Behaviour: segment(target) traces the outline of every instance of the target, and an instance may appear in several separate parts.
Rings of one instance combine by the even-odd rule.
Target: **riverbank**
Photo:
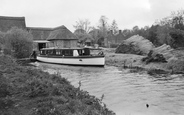
[[[34,68],[29,66],[22,66],[16,63],[16,60],[9,56],[4,55],[0,55],[0,81],[1,79],[0,86],[0,113],[6,115],[4,114],[13,115],[21,115],[19,114],[27,115],[57,115],[88,115],[86,114],[93,115],[114,115],[113,112],[106,108],[106,105],[102,102],[103,98],[99,99],[95,97],[90,95],[87,91],[80,90],[80,82],[78,88],[76,88],[70,84],[67,80],[59,75],[52,75],[48,73]]]
[[[115,49],[104,49],[104,52],[106,56],[106,60],[105,60],[106,65],[110,65],[118,67],[135,68],[137,68],[145,70],[149,72],[158,72],[165,73],[178,74],[183,73],[184,68],[182,64],[184,63],[183,59],[181,59],[182,56],[179,57],[181,58],[177,58],[172,60],[169,60],[168,63],[157,62],[153,62],[148,64],[144,62],[142,62],[142,58],[146,57],[146,56],[131,54],[125,54],[115,53]]]

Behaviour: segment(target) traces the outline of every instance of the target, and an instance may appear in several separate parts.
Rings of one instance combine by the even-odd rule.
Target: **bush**
[[[32,52],[33,40],[33,38],[31,34],[24,30],[20,29],[16,27],[13,27],[12,29],[8,31],[5,35],[5,47],[4,45],[5,49],[5,54],[7,54],[11,55],[16,58],[24,58],[29,57]]]

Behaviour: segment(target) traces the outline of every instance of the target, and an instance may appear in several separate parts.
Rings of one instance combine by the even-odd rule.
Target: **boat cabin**
[[[66,48],[65,50],[64,48],[60,49],[47,48],[43,48],[42,50],[41,48],[40,55],[49,55],[53,56],[51,55],[56,56],[89,56],[90,54],[90,49],[88,48],[84,48],[70,49]]]

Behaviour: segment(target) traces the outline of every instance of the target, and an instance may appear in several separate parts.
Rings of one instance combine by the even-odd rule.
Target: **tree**
[[[131,30],[127,29],[124,29],[122,32],[122,33],[125,37],[126,39],[130,37],[131,37]]]
[[[102,33],[99,29],[95,29],[95,28],[88,33],[92,36],[94,44],[97,44],[99,39],[102,37]]]
[[[92,40],[92,38],[90,34],[85,32],[86,31],[82,29],[78,29],[76,30],[75,30],[74,34],[78,37],[78,41],[82,44],[85,44],[85,41],[88,39]]]
[[[172,37],[171,39],[170,32],[171,28],[165,25],[166,26],[158,26],[156,33],[157,35],[157,40],[159,45],[165,44],[169,45],[173,44],[171,43],[172,41]]]
[[[5,36],[6,40],[5,48],[8,54],[9,54],[15,57],[16,58],[24,58],[29,57],[32,52],[33,41],[33,37],[32,34],[31,34],[25,30],[20,29],[16,27],[13,27],[12,29],[7,32]]]
[[[108,18],[105,16],[101,16],[99,21],[99,25],[98,28],[102,31],[103,37],[106,37],[107,33],[108,29],[109,31],[109,26],[107,22]]]
[[[132,29],[133,32],[137,32],[139,29],[139,27],[138,26],[134,26]]]
[[[86,33],[90,33],[88,32],[92,30],[92,27],[90,25],[90,21],[88,19],[82,20],[81,19],[78,21],[76,21],[76,25],[73,25],[73,26],[76,30],[81,29],[85,31]]]
[[[184,30],[184,10],[180,10],[176,11],[177,12],[173,11],[170,16],[164,17],[163,19],[159,20],[157,20],[156,24],[160,25],[161,26],[166,26],[177,29]]]
[[[152,25],[148,31],[148,35],[147,39],[149,40],[156,46],[158,45],[157,36],[157,32],[156,34],[157,30],[157,27],[158,29],[159,25]]]
[[[118,32],[118,26],[115,20],[114,19],[111,25],[110,30],[114,31],[113,32],[113,34],[117,34]]]
[[[101,37],[98,39],[98,43],[100,46],[104,46],[108,44],[106,42],[108,41],[106,41],[108,30],[109,32],[109,26],[107,22],[108,18],[105,16],[101,16],[99,22],[99,26],[98,27],[101,32],[100,31],[101,36],[100,34]]]
[[[183,41],[184,35],[182,31],[179,30],[184,30],[184,10],[179,10],[175,12],[172,12],[170,16],[164,18],[159,21],[157,21],[158,26],[159,25],[156,31],[157,37],[157,43],[160,45],[165,43],[171,45],[173,47],[183,47],[182,43]]]
[[[171,46],[175,48],[182,47],[184,47],[184,43],[183,45],[184,41],[184,31],[183,30],[175,29],[171,29],[173,30],[169,33],[173,40]]]
[[[184,10],[180,10],[176,12],[172,12],[171,17],[172,15],[172,18],[171,23],[173,27],[177,29],[184,30]]]

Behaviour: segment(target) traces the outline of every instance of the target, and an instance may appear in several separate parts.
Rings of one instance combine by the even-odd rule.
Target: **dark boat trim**
[[[93,67],[104,67],[106,65],[87,65],[75,64],[71,64],[57,63],[48,62],[37,60],[37,62],[40,62],[52,64],[63,65],[76,66],[80,66]]]

